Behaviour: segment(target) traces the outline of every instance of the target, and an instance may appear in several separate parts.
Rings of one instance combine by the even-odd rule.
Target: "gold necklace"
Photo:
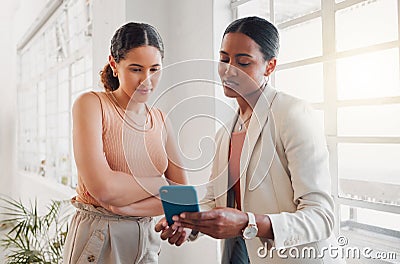
[[[243,127],[243,125],[244,125],[251,119],[252,115],[252,113],[248,118],[239,125],[238,131],[241,131]],[[240,118],[239,116],[238,120],[238,122]]]
[[[252,112],[251,115],[244,121],[239,125],[238,131],[241,131],[243,129],[243,125],[244,125],[251,119],[252,115]],[[262,93],[265,89],[268,83],[268,79],[264,84],[262,84],[260,88],[259,88],[261,92]],[[239,122],[240,116],[239,114],[238,120]],[[259,90],[254,91],[256,92]]]
[[[142,132],[151,129],[151,127],[145,130],[146,125],[149,123],[149,117],[151,118],[150,114],[150,110],[149,110],[147,105],[145,103],[145,108],[147,113],[146,115],[146,119],[144,124],[140,124],[128,115],[127,110],[122,107],[119,103],[117,99],[112,92],[107,93],[112,95],[111,96],[113,100],[117,106],[125,111],[124,115],[121,115],[121,112],[120,114],[118,108],[117,110],[118,112],[123,118],[126,121],[124,117],[125,116],[137,126],[129,125],[135,129],[142,131]],[[127,124],[129,124],[128,121]],[[145,128],[143,129],[140,128]]]

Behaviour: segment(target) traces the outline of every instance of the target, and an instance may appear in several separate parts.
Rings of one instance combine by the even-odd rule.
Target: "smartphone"
[[[160,188],[159,192],[166,219],[169,225],[173,224],[172,216],[177,215],[183,212],[199,212],[199,208],[196,190],[193,186],[181,185],[172,185],[170,186],[164,186]]]

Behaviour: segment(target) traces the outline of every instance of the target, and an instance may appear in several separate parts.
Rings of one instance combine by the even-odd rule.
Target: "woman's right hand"
[[[174,224],[170,226],[168,224],[164,216],[155,226],[155,231],[157,232],[161,232],[160,236],[162,240],[167,240],[168,238],[168,242],[172,245],[180,246],[187,240],[188,234],[189,236],[191,229],[190,231],[186,230],[185,231],[183,227],[178,227],[178,226]]]

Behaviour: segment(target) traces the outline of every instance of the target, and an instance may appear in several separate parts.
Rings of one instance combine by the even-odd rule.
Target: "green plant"
[[[68,221],[71,214],[70,206],[68,201],[52,201],[48,208],[47,213],[41,216],[38,214],[37,201],[29,203],[29,206],[25,206],[22,202],[9,198],[0,197],[1,207],[2,211],[0,213],[2,220],[0,222],[1,227],[6,230],[4,238],[0,240],[1,246],[5,248],[6,263],[10,264],[19,263],[62,263],[62,252],[68,230]]]

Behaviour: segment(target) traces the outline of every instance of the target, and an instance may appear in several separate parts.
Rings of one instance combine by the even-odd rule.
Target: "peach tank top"
[[[132,122],[128,117],[124,117],[125,110],[116,105],[113,101],[110,95],[104,92],[92,92],[100,99],[102,114],[102,129],[103,153],[111,169],[115,171],[120,171],[136,177],[158,176],[164,174],[168,165],[168,159],[165,147],[167,136],[165,126],[165,119],[164,115],[159,109],[155,108],[150,109],[151,128],[145,131],[140,131],[132,126]],[[78,176],[77,195],[76,200],[80,202],[99,206],[100,204],[91,196],[79,175]]]

